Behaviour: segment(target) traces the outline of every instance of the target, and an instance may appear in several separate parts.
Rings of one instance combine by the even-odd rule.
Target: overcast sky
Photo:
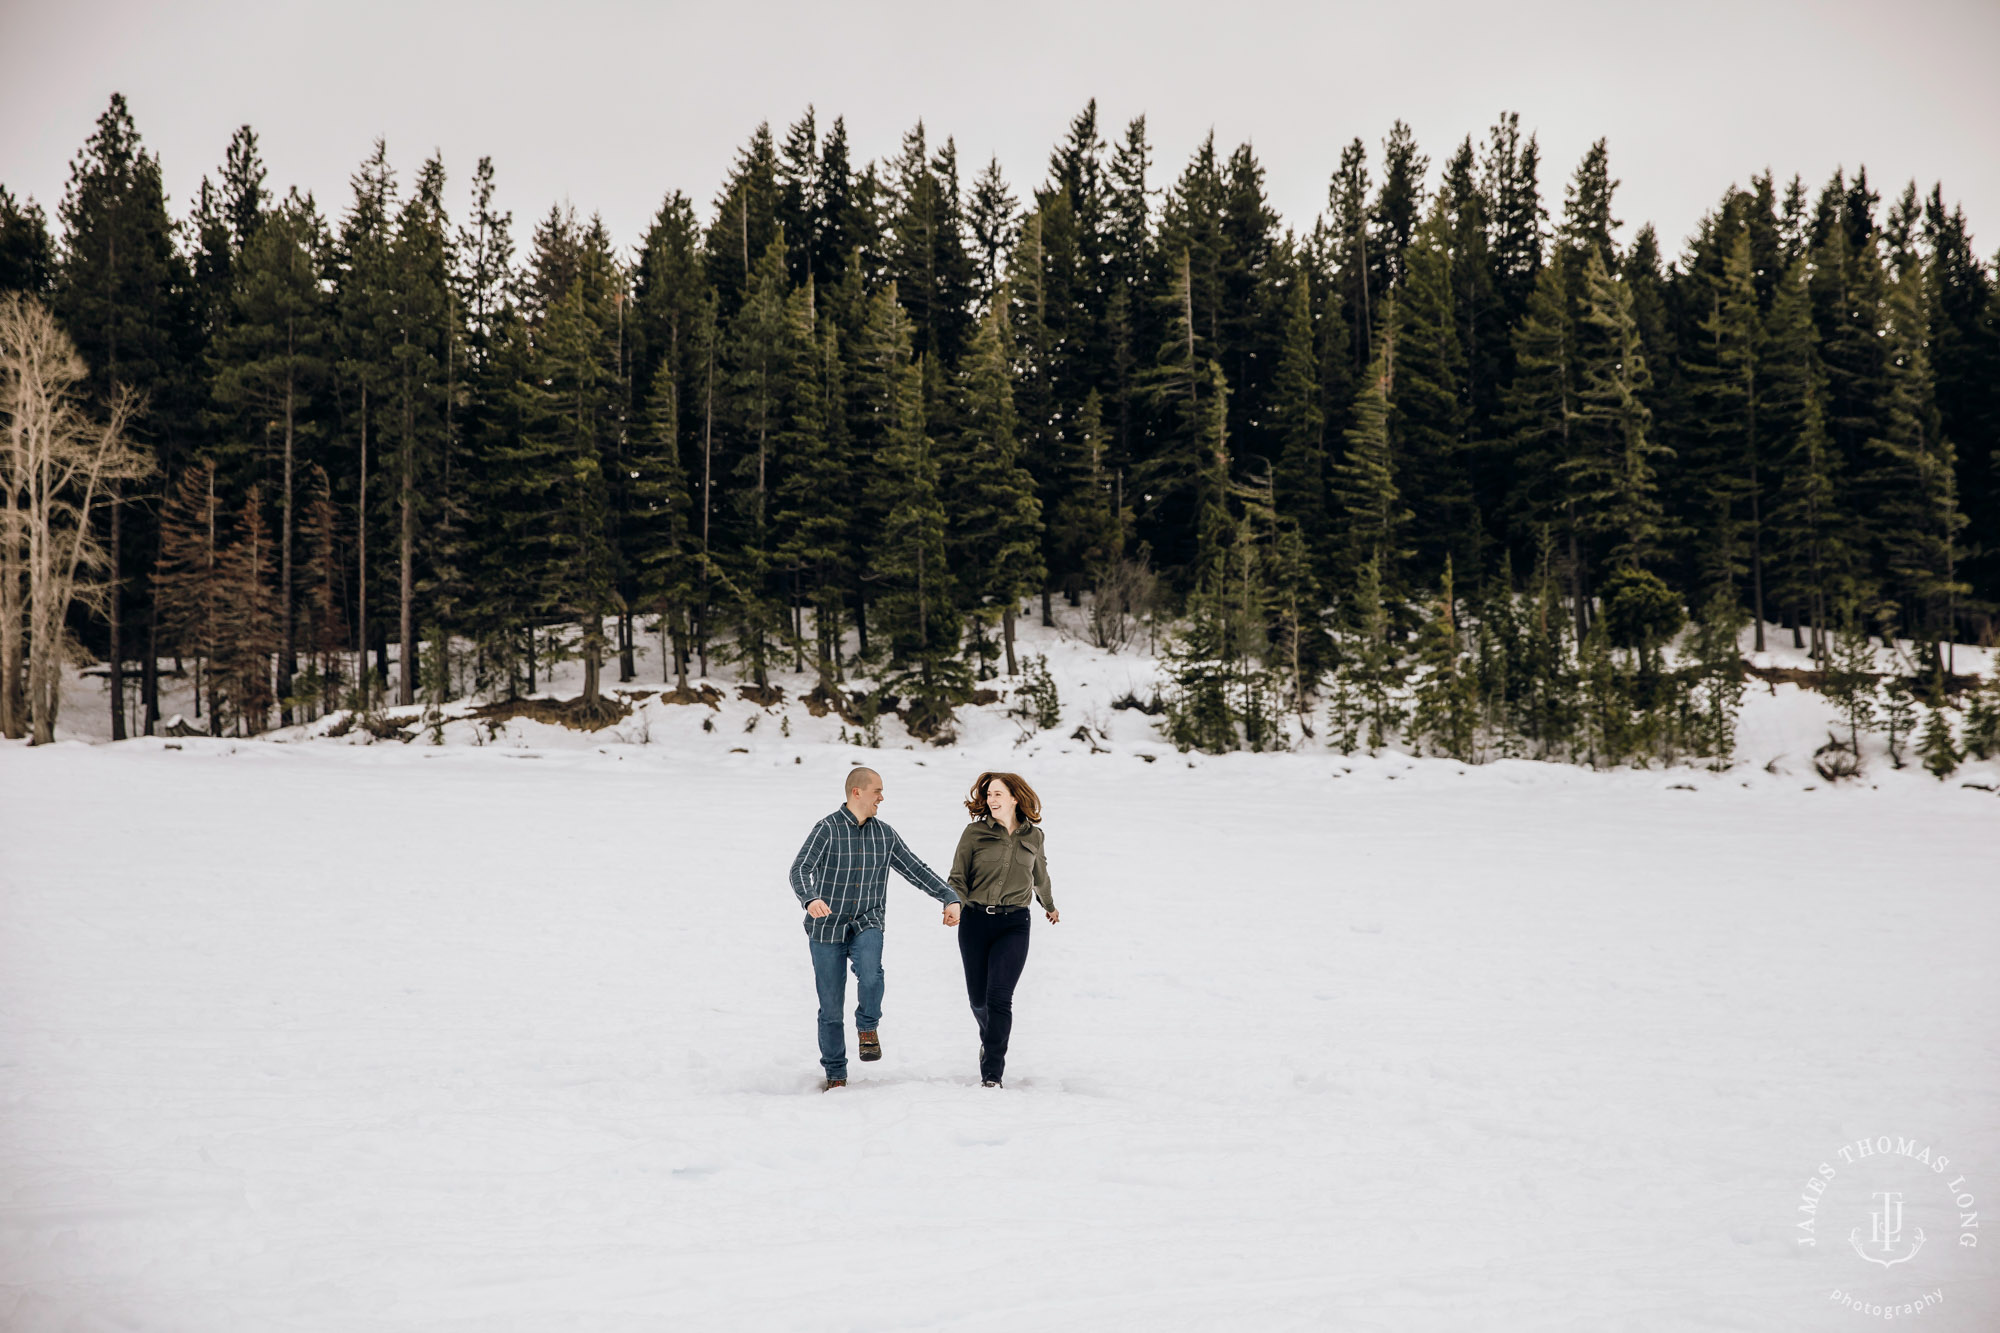
[[[1625,235],[1652,220],[1671,255],[1726,186],[1767,167],[1817,188],[1837,166],[1863,164],[1885,197],[1913,178],[1963,203],[1982,252],[2000,245],[2000,0],[1620,3],[1492,0],[1475,3],[1009,3],[530,4],[355,0],[337,5],[212,0],[175,4],[74,0],[0,0],[0,183],[56,212],[71,160],[114,90],[126,94],[144,140],[162,158],[172,211],[183,215],[202,175],[215,172],[236,125],[255,126],[273,186],[311,189],[331,214],[345,209],[348,175],[381,135],[405,181],[423,156],[443,151],[457,214],[476,158],[491,154],[519,241],[553,201],[600,213],[621,245],[635,242],[665,192],[681,188],[707,210],[732,156],[761,119],[780,133],[809,104],[847,120],[857,162],[894,153],[902,133],[921,116],[935,138],[955,137],[966,177],[994,154],[1020,197],[1044,177],[1049,149],[1084,102],[1095,96],[1108,140],[1135,114],[1149,119],[1157,184],[1169,183],[1210,128],[1224,149],[1249,139],[1266,169],[1269,198],[1290,225],[1310,226],[1343,143],[1359,135],[1375,160],[1392,119],[1408,120],[1436,170],[1466,132],[1481,138],[1500,110],[1514,110],[1543,145],[1543,198],[1559,213],[1563,183],[1592,138],[1608,138]]]

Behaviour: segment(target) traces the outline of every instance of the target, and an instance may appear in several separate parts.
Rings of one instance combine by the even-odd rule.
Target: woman
[[[1039,796],[1017,774],[986,772],[972,785],[966,807],[973,820],[962,832],[948,881],[965,902],[959,942],[971,1006],[980,1031],[980,1073],[983,1087],[1001,1087],[1011,1031],[1013,991],[1025,964],[1029,942],[1031,898],[1038,898],[1050,924],[1059,922],[1046,862]]]

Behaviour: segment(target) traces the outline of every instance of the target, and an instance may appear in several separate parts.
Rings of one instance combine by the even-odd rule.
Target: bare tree
[[[7,491],[8,570],[18,562],[24,573],[5,579],[17,588],[25,580],[26,716],[34,744],[52,743],[60,696],[61,665],[75,646],[66,627],[71,606],[78,603],[100,613],[105,612],[114,571],[96,530],[98,515],[109,507],[114,482],[148,476],[152,459],[128,439],[127,427],[140,405],[132,392],[120,389],[104,422],[86,416],[78,389],[88,372],[72,341],[40,302],[14,294],[0,298],[0,410],[8,418],[7,447],[0,473],[0,490]],[[22,634],[17,619],[8,641]]]

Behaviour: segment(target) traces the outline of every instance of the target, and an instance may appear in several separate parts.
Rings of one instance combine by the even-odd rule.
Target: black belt
[[[992,905],[968,903],[967,907],[972,910],[978,910],[990,915],[996,915],[1026,910],[1026,905]]]

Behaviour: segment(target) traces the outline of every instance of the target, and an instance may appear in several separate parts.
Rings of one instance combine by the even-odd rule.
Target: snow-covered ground
[[[8,1331],[871,1329],[1809,1330],[1882,1322],[1829,1297],[1942,1301],[1906,1317],[1967,1333],[2000,1327],[1994,1247],[1970,1248],[1941,1182],[1956,1176],[1989,1216],[2000,1197],[2000,801],[1991,764],[1945,782],[1873,762],[1868,783],[1829,790],[1809,769],[1818,698],[1753,683],[1736,769],[1594,773],[1566,766],[1295,754],[1182,757],[1109,698],[1150,687],[1148,660],[1044,640],[1068,706],[1062,727],[1022,746],[1002,704],[965,716],[958,748],[911,747],[891,720],[880,751],[837,744],[839,722],[787,704],[658,705],[601,734],[516,720],[478,746],[184,740],[0,749],[0,1327]],[[1061,925],[1036,922],[1006,1089],[980,1089],[954,945],[928,898],[892,882],[883,1059],[835,1094],[818,1093],[809,963],[784,868],[856,759],[885,773],[884,816],[936,865],[950,854],[967,784],[982,767],[1020,768],[1043,790]],[[1867,1172],[1839,1150],[1887,1134],[1923,1143],[1954,1168],[1907,1191],[1923,1253],[1893,1269],[1861,1262],[1846,1237],[1870,1232]],[[1801,1193],[1823,1162],[1840,1168],[1814,1248],[1798,1245]],[[1106,754],[1065,737],[1088,722]]]

